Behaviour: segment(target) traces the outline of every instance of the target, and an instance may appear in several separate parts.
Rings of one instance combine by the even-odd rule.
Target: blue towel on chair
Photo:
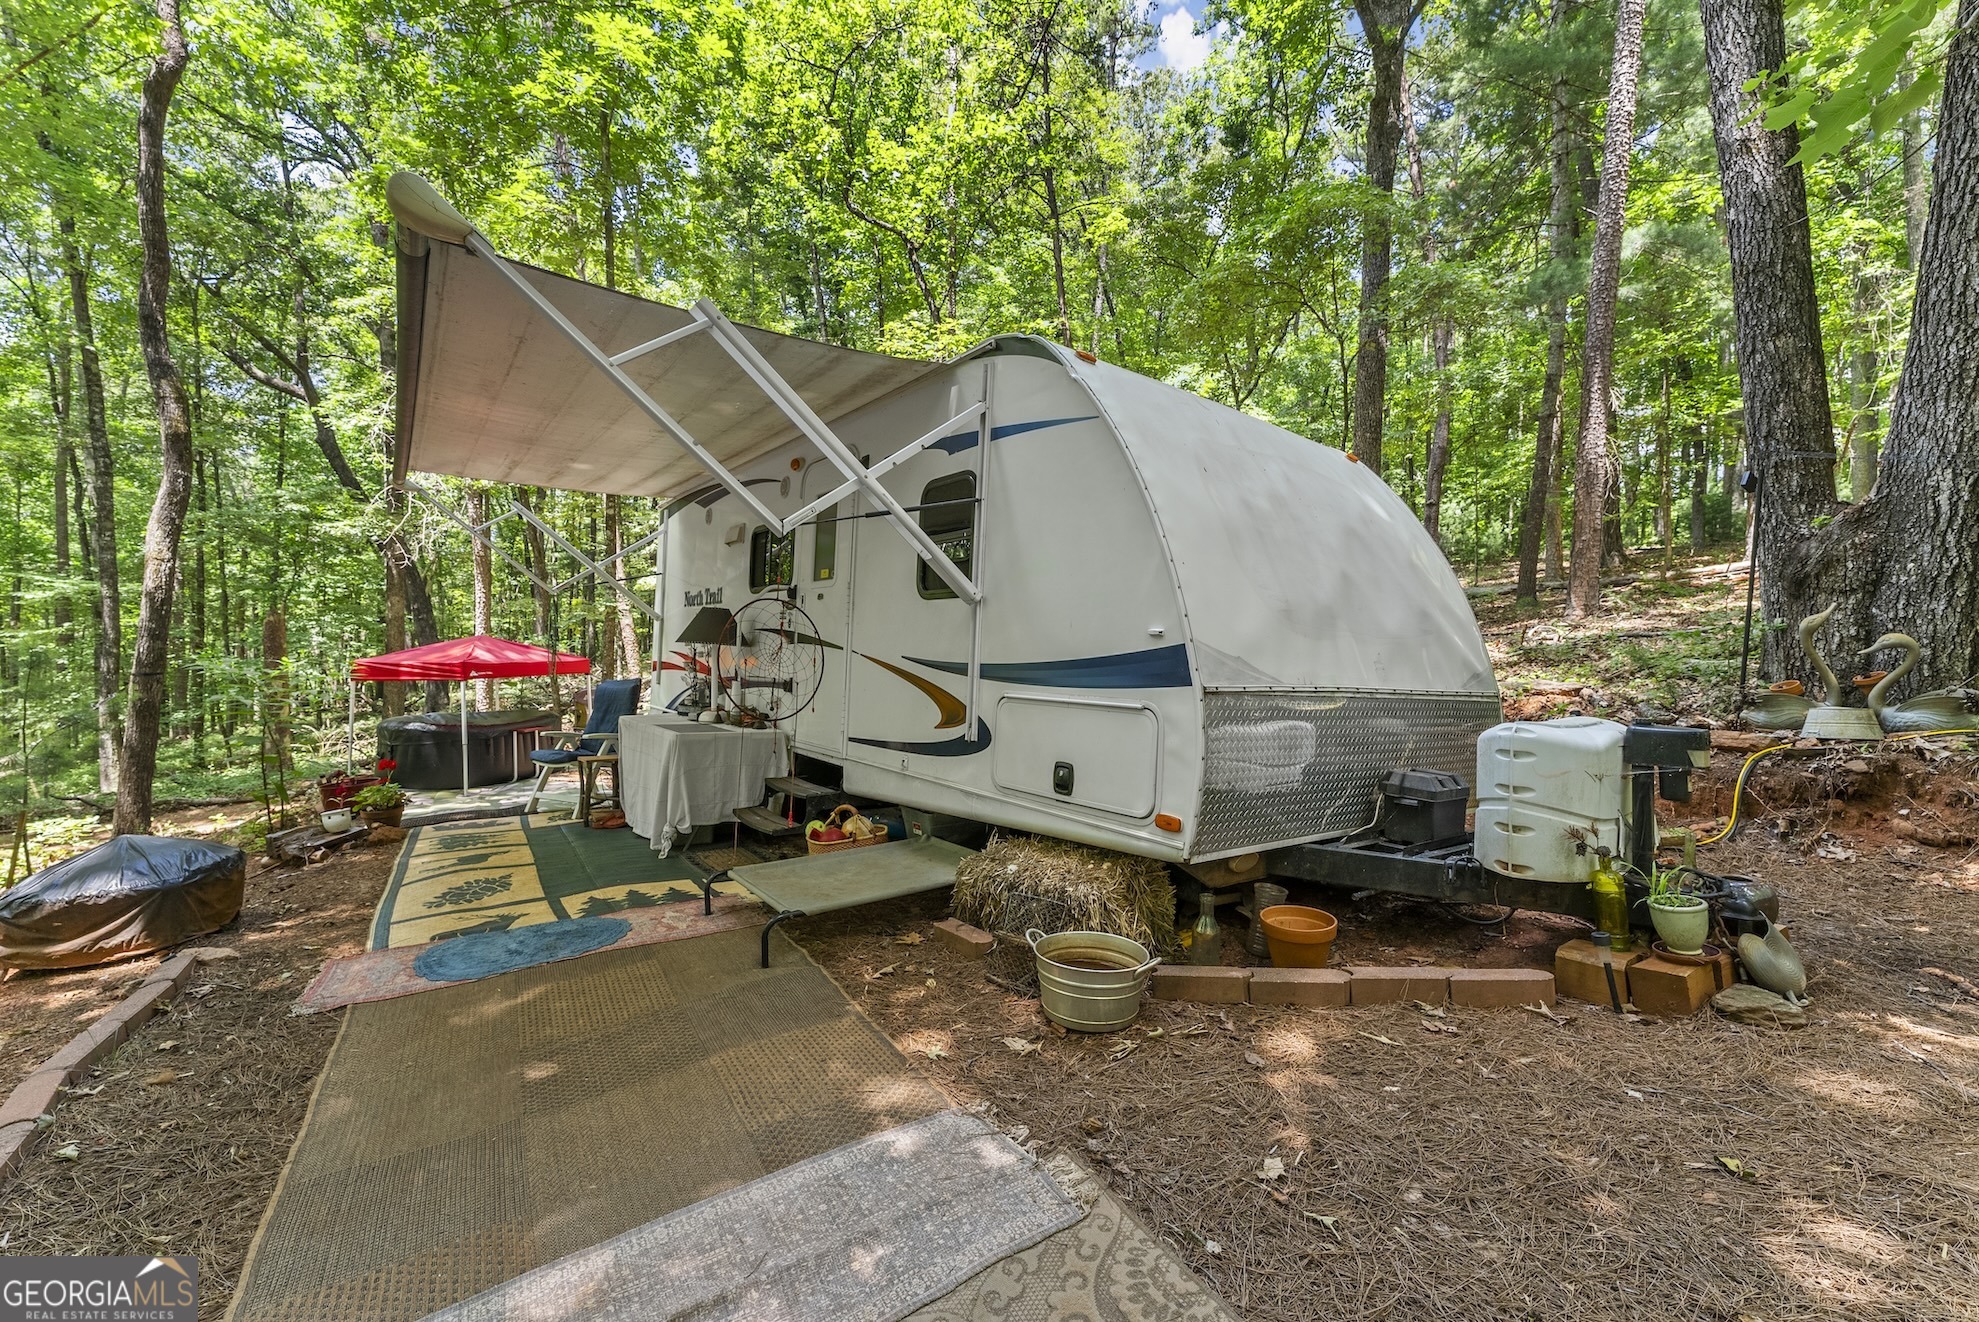
[[[553,748],[532,750],[529,755],[531,760],[541,765],[566,765],[575,763],[580,755],[579,749],[569,749]]]

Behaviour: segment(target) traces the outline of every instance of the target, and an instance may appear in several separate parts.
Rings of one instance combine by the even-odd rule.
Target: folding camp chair
[[[549,741],[556,746],[533,749],[529,757],[540,768],[525,813],[534,814],[548,778],[555,771],[564,768],[579,770],[581,758],[616,755],[620,718],[635,713],[639,705],[643,680],[634,679],[599,682],[595,687],[592,708],[583,731],[551,731],[539,733],[539,742]]]

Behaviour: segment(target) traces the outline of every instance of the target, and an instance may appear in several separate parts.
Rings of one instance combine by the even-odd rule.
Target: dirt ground
[[[1085,1157],[1145,1221],[1249,1317],[1737,1319],[1979,1319],[1979,1002],[1959,988],[1979,981],[1971,937],[1979,902],[1979,852],[1921,846],[1886,829],[1898,811],[1932,812],[1955,833],[1968,825],[1962,783],[1850,805],[1823,771],[1782,768],[1736,840],[1703,850],[1702,866],[1773,881],[1812,975],[1811,1026],[1794,1032],[1737,1026],[1712,1016],[1664,1022],[1563,1001],[1555,1014],[1401,1006],[1329,1012],[1151,1003],[1134,1029],[1090,1038],[1053,1031],[1035,1003],[991,979],[999,961],[964,962],[923,937],[943,906],[935,899],[795,923],[794,934],[959,1104],[986,1103],[1000,1124]],[[1428,904],[1313,891],[1303,893],[1342,918],[1335,959],[1544,966],[1571,924],[1522,914],[1497,935]],[[1722,758],[1695,810],[1709,810],[1740,760]]]
[[[70,1091],[19,1178],[0,1190],[0,1244],[11,1254],[173,1252],[195,1255],[201,1268],[201,1318],[220,1317],[308,1104],[311,1088],[341,1021],[338,1015],[292,1016],[289,1007],[326,959],[360,952],[397,845],[352,850],[306,869],[269,871],[250,878],[243,912],[234,925],[199,942],[234,949],[241,959],[201,965],[185,992]],[[39,1062],[159,962],[149,957],[88,973],[20,976],[0,987],[0,1024],[25,1031],[5,1044],[33,1043],[3,1058],[10,1070]]]
[[[1740,837],[1704,851],[1703,866],[1773,880],[1813,975],[1812,1026],[1797,1032],[1741,1028],[1711,1016],[1669,1023],[1563,1002],[1556,1013],[1393,1007],[1328,1012],[1151,1004],[1132,1030],[1090,1038],[1053,1032],[1031,1000],[991,980],[1005,961],[960,961],[927,937],[940,897],[870,907],[789,926],[859,1004],[960,1105],[984,1103],[1002,1126],[1079,1156],[1249,1318],[1979,1319],[1979,1002],[1937,971],[1979,983],[1969,935],[1979,903],[1979,853],[1931,846],[1889,830],[1906,809],[1949,839],[1971,830],[1969,780],[1907,748],[1863,759],[1765,759]],[[338,1016],[291,1017],[291,1001],[326,957],[356,952],[394,850],[387,846],[253,879],[241,924],[213,939],[244,959],[203,967],[190,992],[79,1085],[18,1181],[0,1192],[0,1240],[11,1253],[167,1250],[197,1254],[207,1283],[201,1316],[219,1317],[299,1124]],[[1427,903],[1311,891],[1343,920],[1335,960],[1545,966],[1573,924],[1529,914],[1487,929]],[[73,1022],[87,1013],[78,974],[0,984],[0,1024]],[[1719,808],[1740,758],[1722,754],[1691,809],[1700,818]],[[132,982],[149,965],[104,970],[104,983]]]

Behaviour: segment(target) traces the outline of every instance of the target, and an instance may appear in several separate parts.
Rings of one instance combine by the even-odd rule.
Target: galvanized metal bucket
[[[1160,962],[1137,942],[1105,932],[1077,931],[1049,934],[1033,928],[1025,934],[1036,958],[1042,1010],[1050,1020],[1068,1029],[1086,1032],[1114,1031],[1136,1019],[1148,976]]]

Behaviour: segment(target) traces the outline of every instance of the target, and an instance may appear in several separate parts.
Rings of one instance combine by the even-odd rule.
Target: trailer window
[[[833,505],[823,512],[813,527],[812,577],[814,581],[827,581],[835,576],[836,536],[839,505]]]
[[[917,519],[930,538],[967,576],[972,572],[975,514],[976,481],[974,472],[962,472],[931,481],[923,490]],[[931,565],[917,557],[917,588],[921,597],[931,599],[955,598],[957,594],[942,579]]]
[[[758,593],[773,585],[787,585],[791,582],[794,538],[790,533],[778,538],[766,527],[757,527],[750,540],[749,581],[751,593]]]

